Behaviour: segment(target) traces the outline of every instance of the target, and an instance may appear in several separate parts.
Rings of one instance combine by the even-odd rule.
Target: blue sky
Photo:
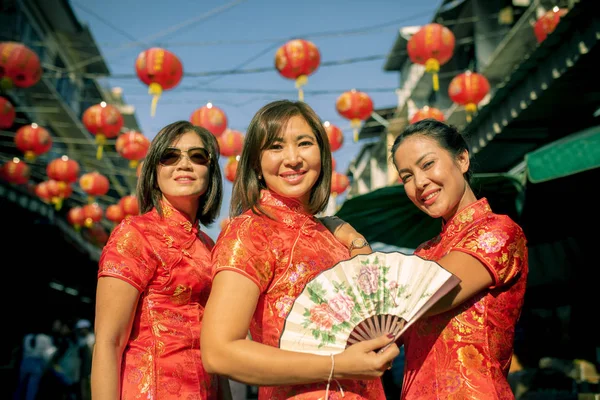
[[[154,1],[123,0],[70,0],[79,21],[88,25],[114,77],[102,82],[109,86],[121,86],[126,102],[136,107],[136,114],[143,133],[151,140],[164,125],[182,119],[188,120],[194,110],[210,102],[224,110],[229,120],[228,127],[244,132],[254,113],[267,102],[281,98],[298,99],[294,81],[283,78],[273,66],[276,49],[291,38],[303,38],[311,41],[319,48],[322,62],[339,62],[338,65],[321,67],[309,77],[304,99],[323,118],[343,129],[345,136],[344,147],[333,153],[338,171],[344,172],[362,144],[352,142],[352,131],[347,120],[337,114],[334,103],[340,94],[353,88],[364,91],[370,95],[376,109],[397,105],[395,90],[399,82],[399,73],[383,71],[384,58],[365,62],[343,63],[342,61],[361,57],[386,55],[391,50],[400,27],[427,24],[440,4],[439,0],[312,0],[296,1],[274,0],[189,0]],[[154,46],[168,49],[180,58],[186,73],[196,74],[206,72],[273,67],[271,71],[248,74],[215,75],[200,77],[184,76],[178,87],[164,92],[159,101],[155,117],[150,116],[151,97],[147,93],[147,87],[135,77],[134,62],[140,52]],[[232,184],[224,181],[225,196],[220,219],[227,216]],[[218,222],[205,230],[215,240],[220,230]],[[311,90],[328,91],[324,94],[310,94]]]

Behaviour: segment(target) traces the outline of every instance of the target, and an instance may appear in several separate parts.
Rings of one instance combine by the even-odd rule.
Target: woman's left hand
[[[364,236],[359,233],[348,223],[336,216],[328,216],[326,217],[318,218],[329,231],[343,244],[349,249],[353,239],[364,239]],[[370,246],[367,245],[361,249],[357,249],[355,253],[370,253],[371,251]]]

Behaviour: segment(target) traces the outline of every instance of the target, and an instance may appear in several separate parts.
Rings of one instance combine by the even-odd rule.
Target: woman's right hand
[[[391,367],[392,361],[395,357],[399,355],[399,348],[394,342],[394,337],[383,335],[381,337],[357,343],[350,346],[343,352],[334,356],[335,360],[334,377],[337,379],[371,379],[381,377],[385,371]],[[387,345],[389,345],[382,353],[378,351]]]

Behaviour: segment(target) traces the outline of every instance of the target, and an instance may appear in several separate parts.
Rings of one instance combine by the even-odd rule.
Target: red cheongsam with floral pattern
[[[250,326],[252,340],[277,348],[286,317],[293,303],[309,281],[322,271],[349,257],[348,249],[339,242],[334,237],[313,215],[306,213],[300,203],[294,200],[280,197],[267,190],[262,190],[260,202],[262,208],[277,219],[256,215],[251,210],[233,219],[219,238],[213,252],[213,274],[226,270],[236,271],[254,282],[260,290],[258,304]],[[269,387],[259,387],[259,400],[292,399],[315,400],[325,398],[326,382],[313,384]],[[370,380],[339,380],[346,400],[363,399],[386,400],[380,379]],[[329,393],[329,400],[341,399],[342,394],[337,383],[332,382]]]
[[[130,337],[124,352],[121,371],[121,399],[163,400],[167,399],[188,400],[217,399],[217,377],[206,373],[201,360],[200,345],[200,334],[202,317],[211,286],[210,250],[213,244],[211,239],[188,220],[183,214],[163,203],[164,219],[160,217],[155,209],[143,215],[127,217],[115,228],[102,252],[98,276],[119,278],[135,287],[141,293]]]
[[[426,259],[437,261],[451,251],[460,251],[476,257],[489,271],[493,279],[493,285],[451,311],[417,321],[404,336],[406,359],[401,399],[412,400],[494,400],[515,399],[506,378],[511,360],[515,326],[523,305],[528,269],[526,240],[520,227],[507,216],[493,214],[485,197],[463,209],[444,225],[441,234],[418,247],[414,253]]]

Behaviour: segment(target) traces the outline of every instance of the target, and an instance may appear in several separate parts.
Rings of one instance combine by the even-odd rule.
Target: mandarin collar
[[[161,206],[163,213],[163,220],[167,225],[169,233],[173,238],[176,243],[176,247],[182,246],[184,248],[189,247],[194,241],[198,234],[199,229],[197,220],[193,223],[188,219],[186,215],[173,207],[164,201],[161,201]],[[156,210],[154,211],[158,214]]]
[[[306,227],[307,221],[317,222],[313,214],[312,214],[306,210],[300,201],[293,199],[281,196],[267,189],[261,190],[259,204],[272,216],[286,225],[292,228],[297,228]]]
[[[455,214],[450,220],[442,223],[442,233],[459,231],[472,222],[483,217],[492,211],[486,198],[482,198],[468,205]]]

